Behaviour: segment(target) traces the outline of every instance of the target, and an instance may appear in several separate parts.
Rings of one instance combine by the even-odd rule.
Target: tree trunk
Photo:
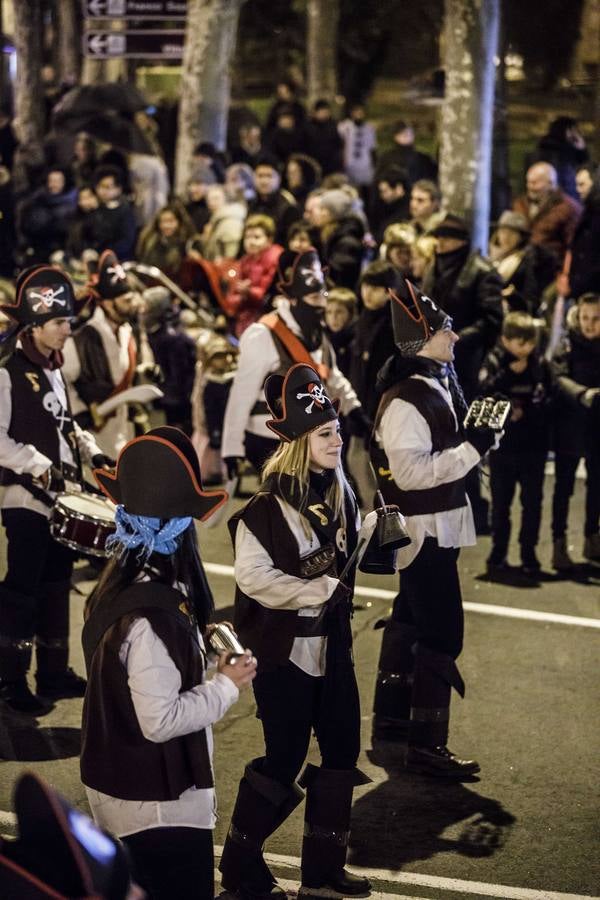
[[[43,93],[40,74],[42,66],[42,19],[41,0],[28,0],[28,2],[17,2],[14,6],[14,40],[17,62],[17,73],[14,96],[16,127],[19,143],[16,155],[13,175],[16,191],[28,190],[28,170],[41,166],[43,159],[44,118]]]
[[[308,0],[307,7],[308,22],[306,55],[308,104],[311,108],[315,101],[322,98],[334,103],[337,92],[337,40],[340,12],[339,0]]]
[[[500,12],[498,0],[445,0],[445,59],[446,89],[442,112],[440,170],[440,184],[445,207],[448,211],[464,217],[471,227],[472,246],[487,253],[490,199],[495,70],[494,59],[497,53]]]
[[[80,23],[77,13],[76,4],[77,0],[61,0],[57,5],[57,18],[59,73],[60,81],[73,87],[78,83],[81,67],[81,34]]]
[[[219,149],[224,149],[226,144],[228,110],[230,99],[230,65],[235,49],[240,8],[244,0],[189,0],[182,71],[176,154],[176,172],[175,185],[176,193],[183,195],[191,173],[193,147],[200,141],[210,141]]]

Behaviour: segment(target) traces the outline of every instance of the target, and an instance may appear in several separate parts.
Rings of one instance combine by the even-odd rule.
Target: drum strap
[[[117,603],[100,603],[84,624],[82,632],[82,642],[87,672],[89,673],[94,654],[105,632],[125,615],[139,610],[155,608],[161,609],[174,616],[187,631],[194,633],[194,625],[187,613],[182,610],[183,595],[174,588],[158,582],[142,581],[131,585],[119,593]]]

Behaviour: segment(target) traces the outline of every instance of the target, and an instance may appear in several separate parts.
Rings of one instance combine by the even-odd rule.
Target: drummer
[[[35,716],[49,710],[48,700],[83,696],[86,682],[68,666],[69,595],[74,553],[51,538],[48,517],[57,494],[73,483],[82,484],[82,461],[101,467],[109,463],[90,434],[81,430],[72,417],[61,372],[63,346],[70,333],[70,322],[75,312],[73,283],[62,271],[46,265],[25,269],[17,279],[15,304],[0,307],[14,322],[3,343],[4,366],[0,367],[0,481],[5,487],[0,508],[8,542],[8,569],[4,582],[0,584],[0,698],[14,710]],[[34,642],[36,647],[36,693],[31,692],[27,680]]]
[[[65,345],[63,375],[68,389],[74,415],[81,427],[93,429],[102,451],[113,458],[134,435],[134,424],[129,418],[129,408],[125,402],[105,419],[98,412],[98,406],[109,398],[122,393],[132,386],[136,372],[137,350],[133,329],[138,316],[139,295],[133,292],[125,271],[113,250],[105,250],[99,258],[97,270],[92,276],[89,286],[90,295],[98,302],[93,314]]]

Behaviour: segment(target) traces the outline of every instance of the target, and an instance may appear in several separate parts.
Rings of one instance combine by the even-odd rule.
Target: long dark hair
[[[151,579],[170,586],[181,585],[186,596],[188,607],[195,616],[200,632],[204,633],[214,610],[214,602],[198,550],[195,526],[193,521],[188,528],[179,536],[177,550],[172,554],[167,556],[153,552],[148,559],[141,557],[137,548],[127,550],[120,556],[111,558],[101,573],[98,583],[88,598],[85,609],[85,619],[89,616],[100,603],[110,603],[116,600],[119,593],[132,584],[143,570],[149,570]]]

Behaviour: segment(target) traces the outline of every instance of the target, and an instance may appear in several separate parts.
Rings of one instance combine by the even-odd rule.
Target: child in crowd
[[[568,334],[566,346],[551,363],[556,381],[557,405],[554,429],[555,468],[556,472],[552,514],[553,552],[553,567],[559,571],[571,569],[573,564],[567,549],[567,529],[569,502],[574,488],[576,471],[581,456],[585,457],[586,473],[586,489],[583,556],[591,561],[600,562],[600,293],[584,293],[567,316]]]
[[[416,232],[410,223],[398,222],[390,225],[385,229],[380,254],[382,258],[389,262],[405,277],[411,277],[411,250],[417,238]]]
[[[357,297],[352,290],[342,287],[333,287],[328,293],[325,313],[326,333],[335,351],[338,367],[348,379],[350,372],[350,362],[351,344],[354,338],[355,332],[357,304]]]
[[[196,365],[196,375],[192,395],[192,411],[194,431],[192,437],[192,442],[199,458],[204,477],[204,484],[215,484],[223,482],[223,475],[220,450],[225,409],[237,365],[237,348],[224,335],[215,334],[205,342],[198,345],[198,361]]]
[[[223,309],[233,321],[233,330],[238,339],[249,325],[258,319],[264,310],[277,268],[277,264],[283,248],[274,242],[276,226],[272,218],[262,214],[250,215],[245,224],[243,236],[244,256],[232,266],[236,273],[222,302]]]
[[[519,484],[522,512],[519,539],[523,574],[536,577],[541,569],[536,553],[541,516],[545,464],[549,446],[550,424],[550,403],[552,392],[550,368],[538,351],[536,326],[532,317],[525,312],[511,312],[505,317],[499,344],[488,354],[480,373],[481,392],[487,395],[503,395],[511,401],[512,411],[500,447],[490,452],[490,481],[492,500],[492,550],[487,562],[491,574],[508,568],[507,558],[511,527],[510,512],[515,489]]]
[[[287,237],[287,245],[288,249],[296,253],[302,253],[307,251],[314,245],[311,236],[311,224],[307,221],[303,219],[293,223],[289,229]]]

